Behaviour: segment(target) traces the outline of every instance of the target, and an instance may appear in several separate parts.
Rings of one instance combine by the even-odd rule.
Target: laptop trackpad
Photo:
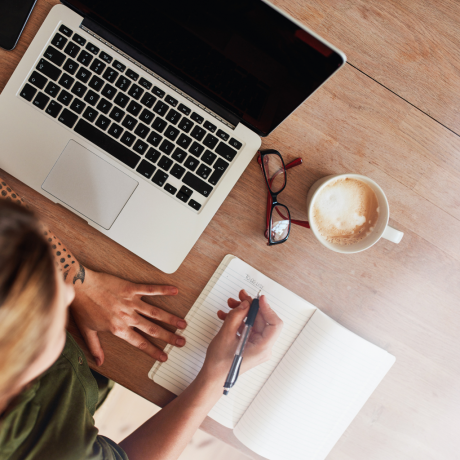
[[[134,191],[137,186],[138,182],[73,140],[70,140],[42,185],[42,189],[46,191],[100,226],[108,230],[112,225]]]

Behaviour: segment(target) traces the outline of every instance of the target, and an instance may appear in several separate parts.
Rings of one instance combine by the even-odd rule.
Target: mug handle
[[[382,237],[394,243],[398,244],[401,240],[404,234],[404,233],[395,229],[388,225],[382,235]]]

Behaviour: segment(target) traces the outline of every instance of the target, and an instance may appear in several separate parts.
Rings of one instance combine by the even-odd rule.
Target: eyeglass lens
[[[269,154],[264,156],[263,161],[263,166],[269,185],[269,187],[272,193],[277,193],[282,190],[285,185],[286,181],[286,175],[283,163],[281,159],[278,155],[274,154]]]
[[[288,236],[290,228],[290,221],[289,212],[285,206],[281,205],[277,205],[272,209],[271,222],[271,241],[276,242],[284,240]]]

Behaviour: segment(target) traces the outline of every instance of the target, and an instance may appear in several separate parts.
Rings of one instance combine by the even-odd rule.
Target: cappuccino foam
[[[321,236],[331,243],[346,245],[354,244],[366,238],[373,230],[378,219],[379,213],[378,200],[372,188],[360,180],[349,178],[335,180],[324,187],[316,198],[313,207],[313,217],[314,223]]]

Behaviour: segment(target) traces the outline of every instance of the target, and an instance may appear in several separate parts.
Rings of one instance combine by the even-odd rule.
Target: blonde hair
[[[38,226],[37,221],[31,212],[20,206],[0,199],[0,396],[10,391],[25,371],[37,358],[45,347],[48,329],[51,325],[54,314],[54,302],[57,290],[56,275],[51,248]]]

